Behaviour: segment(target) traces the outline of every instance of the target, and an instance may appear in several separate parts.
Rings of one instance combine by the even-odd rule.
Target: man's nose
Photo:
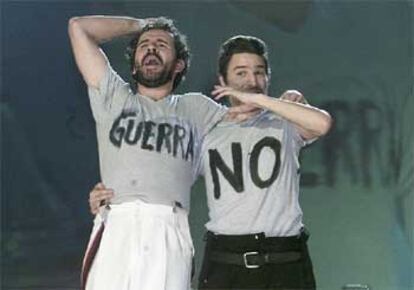
[[[155,45],[150,43],[149,45],[148,43],[147,51],[150,52],[155,52],[156,50],[156,46]]]
[[[255,74],[251,73],[249,75],[248,73],[247,81],[250,86],[255,87],[257,86],[258,82],[257,76]]]

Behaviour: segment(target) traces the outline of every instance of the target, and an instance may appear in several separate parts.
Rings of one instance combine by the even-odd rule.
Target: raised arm
[[[103,76],[108,65],[108,61],[104,53],[100,48],[99,45],[116,37],[138,32],[143,26],[145,20],[127,17],[105,16],[84,16],[82,17],[74,17],[69,20],[68,31],[76,63],[85,81],[89,86],[98,87],[99,83]]]
[[[301,96],[300,92],[296,91],[287,91],[279,98],[273,98],[262,94],[248,93],[237,91],[229,87],[216,86],[216,90],[212,92],[216,97],[216,99],[231,95],[240,100],[245,105],[229,108],[229,113],[242,113],[251,110],[252,106],[269,110],[279,115],[296,125],[301,136],[304,140],[307,140],[324,135],[329,131],[332,121],[331,116],[325,111],[309,105],[293,101],[289,101],[292,97],[287,98],[286,94]]]

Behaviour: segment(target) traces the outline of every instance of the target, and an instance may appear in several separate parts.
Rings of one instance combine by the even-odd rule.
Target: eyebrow
[[[246,65],[238,65],[240,66],[236,66],[232,69],[234,70],[241,69],[245,69],[250,67]],[[258,65],[253,68],[255,69],[259,68],[261,69],[265,69],[265,66],[263,65]]]

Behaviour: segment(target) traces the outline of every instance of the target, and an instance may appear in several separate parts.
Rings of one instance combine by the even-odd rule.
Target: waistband
[[[189,213],[184,209],[177,205],[173,206],[160,204],[156,204],[144,202],[140,200],[136,200],[129,202],[125,202],[118,204],[111,204],[104,206],[100,207],[99,213],[96,217],[98,221],[102,221],[106,222],[107,218],[110,216],[126,215],[137,216],[145,215],[148,216],[156,216],[166,218],[176,218],[180,217],[187,218]]]
[[[301,250],[303,246],[309,238],[309,233],[304,227],[299,234],[295,236],[281,237],[266,237],[264,233],[260,233],[245,235],[218,235],[208,231],[205,236],[206,240],[210,245],[212,249],[230,250],[234,252],[248,250],[263,250],[261,249],[276,251],[282,251]]]

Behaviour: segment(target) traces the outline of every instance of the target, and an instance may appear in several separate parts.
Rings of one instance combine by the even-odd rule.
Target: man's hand
[[[260,108],[256,106],[251,103],[251,98],[256,97],[253,95],[260,95],[258,94],[239,91],[227,86],[216,85],[214,90],[212,92],[214,99],[218,100],[226,96],[229,97],[233,97],[243,104],[230,107],[228,111],[227,120],[239,122],[244,121],[255,115],[260,112]]]
[[[114,196],[114,193],[112,189],[107,189],[102,182],[98,182],[89,194],[89,204],[91,213],[95,215],[99,212],[99,208],[103,205],[108,204],[110,199]]]
[[[228,97],[232,97],[236,99],[242,103],[248,105],[253,105],[253,99],[263,94],[255,93],[238,91],[228,86],[215,85],[211,95],[213,95],[215,100],[218,100],[226,96]]]
[[[288,90],[284,92],[280,97],[281,100],[285,100],[303,104],[307,105],[309,104],[305,98],[299,91],[295,90]]]

